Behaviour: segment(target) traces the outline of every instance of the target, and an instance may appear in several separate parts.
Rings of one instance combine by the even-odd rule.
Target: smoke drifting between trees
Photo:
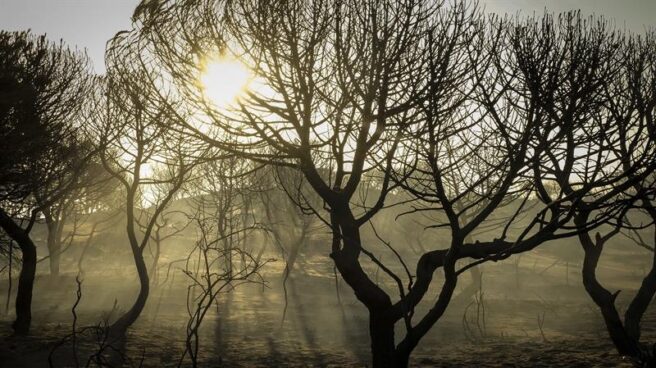
[[[338,284],[342,280],[369,316],[359,328],[368,334],[373,367],[407,367],[415,349],[455,303],[458,284],[464,272],[472,272],[478,303],[483,303],[480,266],[538,252],[553,242],[565,242],[582,255],[582,283],[605,323],[607,333],[620,355],[643,367],[655,362],[653,346],[641,339],[641,324],[656,291],[656,238],[648,239],[655,225],[656,109],[656,44],[653,31],[635,35],[613,28],[606,19],[581,17],[577,12],[528,18],[490,16],[472,4],[416,1],[205,1],[189,2],[143,1],[134,13],[132,29],[120,32],[107,43],[106,76],[91,76],[84,56],[25,34],[2,33],[0,51],[8,55],[0,69],[1,93],[15,96],[0,104],[3,150],[0,179],[0,223],[8,238],[3,250],[11,263],[14,243],[19,246],[22,263],[16,306],[16,333],[27,333],[37,256],[31,231],[35,223],[45,221],[52,277],[58,276],[60,254],[67,250],[65,233],[91,241],[99,225],[118,213],[127,241],[112,246],[129,248],[139,281],[139,291],[131,308],[106,325],[109,337],[120,342],[147,306],[153,285],[164,286],[177,263],[188,280],[186,342],[180,361],[198,365],[201,326],[209,311],[240,284],[266,284],[271,258],[282,258],[286,299],[289,276],[307,266],[301,255],[320,242],[323,257],[330,257]],[[628,248],[640,246],[653,258],[622,317],[615,292],[598,279],[597,270],[606,243],[622,236]],[[252,82],[231,104],[219,106],[206,96],[200,81],[207,58],[238,60],[252,73]],[[43,67],[47,85],[41,92],[39,77],[20,77],[22,72]],[[50,69],[41,66],[34,54],[53,55]],[[518,279],[485,280],[519,286]],[[172,247],[177,258],[162,258]],[[542,339],[544,318],[538,318]]]

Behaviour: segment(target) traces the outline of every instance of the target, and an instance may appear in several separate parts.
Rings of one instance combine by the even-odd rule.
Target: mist
[[[486,367],[655,366],[656,312],[652,302],[656,289],[656,35],[653,29],[619,28],[609,18],[572,11],[501,15],[473,2],[405,1],[202,1],[141,1],[134,10],[128,27],[107,40],[102,75],[84,51],[28,31],[0,31],[0,350],[0,367]]]

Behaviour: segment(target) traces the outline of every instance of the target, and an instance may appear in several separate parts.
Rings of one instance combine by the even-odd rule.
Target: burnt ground
[[[545,255],[537,254],[523,259],[517,267],[511,262],[483,266],[484,282],[482,301],[470,298],[456,298],[443,318],[424,339],[412,356],[411,365],[418,367],[625,367],[631,366],[617,356],[605,333],[601,317],[580,286],[576,265],[553,264],[539,259]],[[288,308],[283,322],[284,295],[280,279],[280,261],[265,271],[269,285],[246,285],[221,296],[201,328],[200,367],[363,367],[369,363],[366,312],[343,282],[338,283],[339,299],[330,263],[323,257],[311,257],[303,262],[287,284]],[[50,352],[71,330],[72,317],[70,309],[75,299],[74,274],[65,274],[54,280],[43,274],[37,281],[33,309],[34,322],[31,336],[20,338],[11,336],[11,311],[0,319],[0,367],[47,367]],[[186,278],[174,270],[165,285],[153,289],[146,310],[130,331],[125,344],[127,360],[124,366],[177,367],[184,347],[185,328],[188,317],[186,306]],[[109,315],[115,300],[119,309],[128,307],[134,292],[134,275],[124,270],[104,271],[85,274],[82,299],[78,310],[78,327],[94,325]],[[96,336],[89,332],[78,336],[78,360],[83,367],[95,348]],[[52,356],[54,367],[75,367],[71,344],[66,342]],[[631,293],[630,284],[635,285],[637,273],[625,268],[625,278],[616,277],[611,285],[627,283],[620,297],[620,306]],[[656,338],[656,310],[650,308],[644,326],[645,339]],[[460,283],[461,291],[470,281],[466,274]],[[0,286],[0,292],[6,293],[7,284],[5,279]],[[403,325],[397,325],[397,337],[402,334]],[[183,360],[181,366],[189,366],[189,360]]]

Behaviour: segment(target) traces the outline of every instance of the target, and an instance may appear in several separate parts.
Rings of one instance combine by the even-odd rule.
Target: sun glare
[[[251,78],[251,74],[247,68],[241,63],[235,60],[225,59],[210,60],[206,65],[201,75],[200,80],[202,86],[204,97],[217,106],[226,106],[236,101],[237,97],[246,89]]]

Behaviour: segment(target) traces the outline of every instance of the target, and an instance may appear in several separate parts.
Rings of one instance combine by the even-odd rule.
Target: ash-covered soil
[[[411,366],[420,367],[631,367],[616,354],[606,334],[600,315],[581,287],[576,266],[541,262],[527,257],[518,266],[512,262],[483,266],[483,288],[470,295],[456,296],[445,315],[419,345],[412,356]],[[285,313],[285,295],[280,276],[281,262],[272,263],[264,276],[269,280],[267,285],[243,285],[229,293],[222,294],[207,316],[200,331],[199,367],[363,367],[369,364],[369,342],[366,311],[343,282],[336,283],[329,259],[316,257],[303,260],[286,284],[287,306]],[[65,274],[53,280],[44,275],[37,280],[34,301],[32,334],[27,337],[11,337],[11,309],[0,320],[0,367],[49,367],[49,357],[54,367],[76,367],[71,340],[61,341],[72,332],[71,307],[75,299],[75,275]],[[188,280],[174,269],[164,283],[165,275],[160,275],[160,285],[153,288],[146,309],[124,342],[124,366],[163,367],[191,366],[188,358],[182,359],[188,316],[186,305]],[[128,272],[91,272],[84,277],[82,298],[78,309],[78,328],[96,325],[127,308],[136,292],[134,276]],[[76,335],[77,365],[84,366],[97,349],[99,336],[94,329]],[[656,336],[656,313],[652,307],[645,318],[644,339],[654,341]],[[628,285],[640,280],[629,276],[619,300],[621,306],[632,293]],[[462,275],[458,292],[464,292],[472,281],[468,275]],[[6,294],[6,280],[0,284],[0,293]],[[397,337],[403,336],[403,324],[398,324]],[[431,301],[438,290],[437,286],[426,298]],[[415,313],[419,315],[430,305],[426,304]],[[118,310],[111,313],[115,300]]]

